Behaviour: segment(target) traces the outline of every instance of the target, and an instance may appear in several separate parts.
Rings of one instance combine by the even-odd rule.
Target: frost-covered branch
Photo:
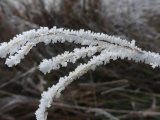
[[[61,65],[65,67],[67,66],[67,62],[70,62],[75,63],[77,59],[81,58],[85,58],[86,56],[90,57],[97,52],[100,52],[102,49],[102,47],[98,46],[91,46],[86,48],[82,47],[81,49],[76,48],[75,50],[74,48],[74,52],[70,52],[70,53],[67,51],[64,52],[64,54],[60,55],[57,56],[52,58],[53,59],[44,59],[43,62],[40,63],[39,68],[43,73],[48,73],[46,72],[50,73],[51,70],[55,70],[60,68],[60,64]]]
[[[36,30],[31,30],[23,33],[13,38],[10,42],[6,43],[1,43],[0,48],[0,57],[3,58],[8,57],[6,60],[6,64],[10,67],[19,63],[29,52],[33,47],[42,42],[46,44],[53,43],[53,44],[58,42],[62,43],[67,42],[79,44],[84,45],[88,45],[88,47],[76,48],[71,52],[66,51],[62,54],[57,56],[50,59],[45,59],[40,63],[39,68],[44,74],[48,73],[52,70],[60,69],[60,66],[66,67],[68,62],[76,63],[74,62],[80,58],[84,58],[87,56],[91,58],[88,63],[80,64],[74,71],[69,73],[69,75],[64,77],[60,78],[58,83],[50,88],[48,88],[48,91],[43,92],[40,102],[39,108],[36,113],[37,120],[47,120],[47,108],[49,108],[54,98],[60,96],[62,90],[73,81],[89,71],[90,70],[94,70],[97,66],[106,64],[110,62],[110,60],[117,60],[118,58],[122,59],[126,58],[129,60],[133,60],[136,62],[143,62],[150,65],[154,68],[160,66],[160,54],[156,53],[144,51],[137,47],[134,40],[130,42],[113,36],[109,36],[105,34],[98,33],[94,33],[90,31],[86,31],[82,30],[77,31],[66,29],[53,27],[51,30],[46,27]],[[97,55],[96,57],[96,53],[100,53]]]

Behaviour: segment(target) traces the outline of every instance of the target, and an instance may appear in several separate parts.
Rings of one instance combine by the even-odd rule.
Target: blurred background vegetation
[[[77,0],[0,0],[0,42],[7,42],[17,34],[18,34],[31,29],[37,29],[41,26],[47,26],[51,28],[54,26],[77,30],[81,29],[90,30],[116,36],[129,40],[135,39],[137,46],[145,50],[152,51],[160,53],[160,0]],[[160,120],[160,68],[152,69],[149,65],[145,65],[142,63],[135,63],[132,61],[122,60],[118,60],[104,66],[100,66],[94,71],[90,71],[79,79],[75,81],[62,92],[62,96],[58,99],[55,99],[52,105],[48,110],[49,113],[48,120]],[[66,43],[62,44],[58,43],[54,45],[50,44],[47,46],[40,44],[32,50],[20,64],[14,67],[9,68],[4,64],[5,60],[3,59],[0,60],[0,120],[35,120],[34,112],[38,107],[39,101],[41,97],[41,93],[49,87],[56,83],[61,76],[68,75],[69,71],[73,71],[81,62],[87,62],[89,59],[81,59],[75,64],[70,64],[65,68],[55,71],[45,75],[40,72],[37,67],[43,58],[50,58],[62,53],[66,50],[70,51],[79,46],[75,44]]]

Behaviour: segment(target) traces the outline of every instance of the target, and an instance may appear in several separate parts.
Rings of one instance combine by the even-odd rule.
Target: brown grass
[[[153,69],[149,66],[141,63],[135,63],[131,61],[123,60],[118,60],[107,65],[98,67],[95,71],[91,71],[70,85],[62,94],[61,98],[54,101],[52,107],[48,109],[49,115],[48,120],[102,120],[110,118],[112,120],[114,116],[121,120],[158,120],[160,115],[160,84],[159,80],[160,76],[159,72],[159,68]],[[40,26],[46,26],[51,27],[55,25],[59,27],[62,27],[74,29],[80,29],[82,28],[86,30],[90,29],[97,32],[102,32],[113,35],[120,35],[130,40],[135,38],[139,46],[147,50],[160,51],[159,47],[158,36],[160,27],[157,19],[159,19],[159,14],[151,12],[150,16],[144,15],[144,19],[149,22],[139,24],[134,22],[129,24],[119,25],[114,25],[114,18],[102,14],[101,2],[92,1],[94,2],[84,0],[83,6],[78,5],[79,0],[64,0],[61,5],[61,12],[59,13],[55,12],[54,9],[49,13],[45,10],[43,1],[35,2],[31,5],[27,5],[22,2],[18,2],[27,9],[22,13],[7,2],[0,1],[0,24],[0,41],[7,41],[16,34],[29,29],[36,28]],[[4,65],[4,60],[0,60],[0,120],[34,120],[35,118],[34,112],[38,107],[41,92],[57,82],[60,77],[66,75],[71,71],[81,62],[87,61],[87,59],[80,59],[75,65],[71,64],[66,68],[63,68],[57,71],[53,71],[49,74],[43,75],[36,67],[43,58],[49,58],[63,52],[65,49],[70,51],[77,46],[74,44],[67,43],[63,44],[59,44],[44,46],[42,43],[35,47],[22,63],[15,67],[9,68]],[[9,13],[4,12],[7,5]],[[123,32],[120,30],[126,30]],[[14,22],[10,20],[15,20]],[[110,116],[110,114],[114,115]]]

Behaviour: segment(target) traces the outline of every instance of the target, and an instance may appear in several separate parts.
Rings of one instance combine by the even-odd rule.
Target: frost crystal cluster
[[[11,40],[7,43],[5,42],[0,44],[0,57],[3,58],[8,57],[6,60],[6,64],[10,67],[19,63],[30,50],[40,42],[44,42],[46,45],[50,43],[55,43],[59,42],[64,43],[65,41],[78,44],[84,45],[89,47],[83,47],[79,49],[77,48],[72,51],[74,52],[68,52],[66,51],[62,54],[57,56],[50,59],[45,59],[40,63],[39,68],[44,74],[48,73],[52,70],[60,69],[60,66],[66,67],[68,62],[74,63],[77,59],[83,58],[87,56],[91,58],[88,62],[89,63],[81,64],[73,71],[68,74],[70,75],[60,78],[58,83],[50,88],[48,88],[48,91],[43,92],[39,107],[35,114],[36,114],[37,120],[47,120],[47,108],[49,108],[54,98],[60,96],[62,90],[74,80],[78,78],[84,74],[88,71],[92,69],[93,70],[98,66],[103,64],[104,65],[110,62],[110,60],[115,60],[119,58],[123,59],[126,58],[129,60],[133,60],[136,62],[143,62],[150,65],[154,68],[160,66],[160,56],[158,53],[148,52],[142,50],[136,46],[134,40],[130,42],[121,39],[117,37],[111,36],[101,33],[94,33],[90,31],[86,31],[82,30],[77,31],[66,29],[53,27],[51,30],[46,27],[42,27],[37,30],[31,30],[18,35]],[[94,55],[98,52],[98,55]]]

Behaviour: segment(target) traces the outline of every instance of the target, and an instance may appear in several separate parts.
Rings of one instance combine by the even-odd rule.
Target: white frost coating
[[[28,44],[22,47],[21,48],[17,53],[17,54],[14,55],[16,56],[8,56],[10,57],[6,59],[6,63],[9,67],[13,67],[11,66],[16,65],[19,63],[20,63],[21,59],[25,58],[24,57],[24,55],[28,54],[28,53],[31,49],[33,46],[32,44]]]
[[[98,57],[95,57],[88,62],[88,64],[79,65],[75,70],[74,72],[70,72],[68,77],[66,76],[62,78],[60,78],[59,82],[55,85],[53,85],[50,89],[49,87],[48,91],[43,93],[42,95],[42,99],[39,101],[41,102],[39,106],[39,108],[36,112],[36,114],[37,120],[46,120],[46,110],[51,104],[54,97],[59,97],[62,90],[64,90],[67,85],[68,85],[74,80],[78,78],[84,74],[90,69],[91,69],[92,65],[97,65],[95,64],[100,65],[96,62],[100,57],[102,60],[101,56],[96,56]]]
[[[138,49],[135,45],[125,40],[120,39],[113,36],[109,36],[105,34],[95,33],[90,32],[92,31],[86,31],[82,30],[76,31],[70,30],[66,30],[62,28],[57,29],[56,27],[51,28],[53,29],[49,29],[46,27],[41,27],[41,28],[36,31],[37,30],[32,30],[25,32],[21,33],[23,34],[18,35],[11,40],[11,41],[7,43],[3,43],[0,47],[0,50],[3,50],[3,54],[1,51],[0,53],[0,57],[4,58],[5,56],[6,58],[7,54],[10,54],[10,56],[14,55],[15,53],[21,49],[21,47],[25,46],[27,44],[34,44],[34,46],[39,43],[42,42],[46,43],[44,44],[49,44],[50,42],[54,43],[59,42],[63,43],[63,42],[67,41],[72,43],[73,42],[78,44],[87,45],[93,46],[98,45],[102,47],[107,43],[104,42],[109,42],[109,44],[112,43],[123,46],[127,46],[131,48],[135,48]],[[6,62],[6,64],[10,67],[15,64],[15,65],[18,63],[11,64],[10,62]],[[14,57],[9,57],[10,61],[13,61],[11,60],[16,58]]]
[[[68,66],[67,65],[67,62],[70,62],[75,63],[76,60],[80,58],[85,58],[86,56],[90,57],[97,52],[101,51],[102,49],[102,47],[98,46],[91,46],[89,47],[85,47],[87,48],[82,47],[81,49],[76,48],[75,50],[74,48],[74,52],[70,52],[70,53],[66,51],[65,50],[64,54],[59,55],[55,57],[52,57],[52,59],[44,59],[43,62],[40,63],[39,68],[44,74],[49,73],[50,73],[51,70],[55,70],[60,68],[60,65],[64,67]]]
[[[136,62],[143,62],[150,65],[154,68],[160,66],[160,55],[157,53],[143,51],[135,46],[135,42],[134,40],[130,42],[121,39],[113,36],[109,36],[105,34],[95,33],[88,31],[81,30],[77,31],[67,29],[53,27],[52,29],[48,29],[47,27],[43,27],[37,30],[31,30],[23,33],[13,38],[10,42],[6,43],[0,43],[0,57],[4,59],[7,55],[9,56],[6,60],[6,64],[10,67],[19,63],[28,53],[32,48],[32,47],[41,42],[45,43],[45,44],[61,42],[62,43],[66,41],[72,43],[84,45],[88,45],[88,47],[83,47],[79,49],[77,48],[72,52],[68,52],[66,51],[62,54],[47,60],[48,59],[44,59],[39,66],[39,69],[44,73],[48,73],[53,69],[59,69],[61,65],[62,67],[66,67],[68,62],[74,63],[77,59],[87,57],[85,56],[91,57],[90,61],[86,64],[80,64],[74,71],[69,73],[69,75],[59,79],[59,82],[55,85],[54,85],[45,92],[43,92],[40,102],[39,108],[36,113],[37,120],[47,120],[47,113],[46,109],[50,107],[52,102],[55,97],[59,97],[61,95],[61,91],[74,80],[78,78],[84,74],[90,69],[94,70],[97,66],[109,63],[110,60],[117,60],[118,58],[122,59],[126,58],[129,60],[133,60]],[[98,52],[101,53],[96,56],[92,56]]]
[[[41,28],[36,31],[37,30],[31,30],[18,35],[15,37],[9,42],[7,44],[5,43],[0,46],[0,50],[4,50],[3,53],[0,53],[0,57],[6,57],[7,53],[11,55],[15,53],[23,46],[28,43],[32,43],[32,41],[35,45],[41,42],[43,42],[47,44],[51,42],[53,43],[60,42],[64,43],[63,42],[67,41],[72,43],[73,42],[79,44],[85,45],[89,45],[93,46],[94,45],[98,45],[102,46],[103,44],[104,43],[98,41],[105,41],[123,46],[126,46],[136,48],[136,46],[131,46],[129,41],[124,40],[120,39],[113,36],[108,36],[107,34],[93,33],[89,31],[79,30],[80,31],[66,30],[62,28],[57,29],[56,27],[51,28],[53,29],[49,29],[46,27],[41,27]]]
[[[53,85],[50,89],[49,87],[48,91],[43,93],[42,96],[41,100],[39,101],[41,102],[39,106],[39,108],[36,112],[37,120],[47,120],[43,118],[46,118],[46,109],[51,105],[53,98],[58,96],[59,97],[62,90],[64,90],[67,85],[68,85],[74,80],[78,78],[87,72],[88,70],[93,69],[97,66],[102,65],[104,63],[109,63],[110,60],[113,59],[115,60],[123,54],[121,51],[113,52],[108,52],[107,50],[103,50],[100,55],[96,56],[92,56],[94,57],[86,64],[80,65],[75,69],[75,71],[69,73],[69,76],[66,76],[62,78],[60,78],[59,82],[55,85]],[[127,56],[128,55],[124,56],[127,57]]]

